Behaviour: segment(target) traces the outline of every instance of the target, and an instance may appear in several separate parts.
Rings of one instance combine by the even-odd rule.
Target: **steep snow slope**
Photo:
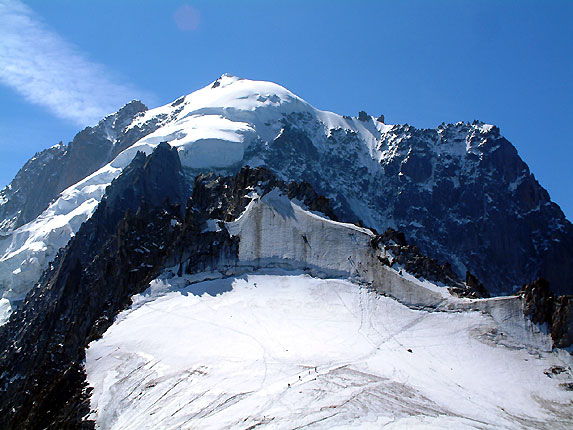
[[[86,367],[90,384],[94,387],[92,406],[98,429],[225,429],[268,428],[279,429],[312,428],[367,428],[548,429],[568,429],[573,421],[571,395],[561,385],[571,381],[570,374],[550,371],[573,364],[567,354],[547,353],[526,349],[509,336],[498,342],[500,328],[490,316],[477,312],[435,312],[411,309],[345,280],[319,279],[291,272],[274,272],[189,284],[190,279],[166,276],[153,281],[148,291],[137,297],[131,309],[122,313],[114,325],[87,350]]]

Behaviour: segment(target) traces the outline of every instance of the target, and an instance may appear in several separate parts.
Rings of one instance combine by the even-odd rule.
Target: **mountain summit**
[[[441,261],[448,261],[461,277],[471,271],[492,294],[510,293],[540,276],[549,280],[553,290],[559,293],[573,293],[573,227],[535,179],[512,145],[501,135],[497,127],[479,122],[450,124],[423,130],[407,125],[386,124],[363,112],[355,118],[318,110],[280,85],[224,75],[207,86],[170,104],[149,111],[140,102],[132,102],[94,127],[81,131],[69,145],[59,145],[38,154],[27,163],[8,187],[1,192],[0,289],[6,301],[21,300],[56,253],[89,217],[102,197],[105,189],[139,151],[149,154],[158,143],[167,142],[177,149],[188,181],[200,173],[211,170],[230,174],[245,166],[265,166],[282,179],[308,182],[321,194],[330,199],[338,218],[383,231],[390,227],[401,231],[424,252]]]
[[[166,106],[150,110],[137,101],[79,133],[70,144],[53,147],[34,156],[1,194],[0,278],[2,322],[0,329],[0,428],[22,429],[303,428],[359,428],[370,427],[447,428],[568,429],[571,425],[573,307],[572,290],[572,227],[497,127],[479,122],[444,125],[428,130],[389,124],[362,111],[356,118],[320,111],[281,86],[224,75],[209,85]]]

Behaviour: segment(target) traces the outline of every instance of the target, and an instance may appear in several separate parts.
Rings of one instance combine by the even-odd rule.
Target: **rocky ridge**
[[[82,419],[89,411],[82,362],[87,342],[101,335],[110,324],[116,314],[127,305],[132,294],[140,290],[160,268],[159,263],[167,251],[159,242],[173,238],[171,219],[181,217],[181,202],[176,192],[169,194],[175,200],[168,203],[162,198],[164,190],[177,190],[177,183],[182,180],[177,153],[165,146],[159,146],[155,156],[147,159],[143,154],[136,156],[125,172],[110,188],[110,198],[102,201],[94,215],[58,255],[38,284],[0,332],[0,342],[3,348],[1,358],[2,428],[93,428],[90,424],[81,424]],[[171,176],[162,171],[167,167]]]
[[[63,190],[83,179],[114,159],[118,153],[154,130],[154,123],[149,123],[137,128],[126,129],[137,115],[148,110],[143,103],[134,100],[126,105],[117,112],[106,117],[93,127],[88,127],[78,133],[68,145],[61,143],[36,154],[22,167],[9,185],[0,192],[0,232],[6,232],[16,229],[40,215]]]
[[[523,303],[524,313],[535,323],[541,325],[546,324],[551,335],[555,346],[563,348],[569,347],[573,342],[573,296],[569,295],[555,296],[550,288],[549,282],[542,278],[540,278],[529,284],[523,286],[520,292],[523,298]]]
[[[275,84],[222,76],[213,84],[160,108],[136,114],[131,123],[123,128],[109,152],[109,144],[89,133],[85,134],[86,141],[94,138],[100,154],[109,153],[109,159],[118,156],[85,184],[73,185],[61,203],[44,213],[48,221],[62,207],[71,214],[82,205],[82,220],[90,216],[87,200],[102,198],[94,189],[103,189],[140,149],[148,154],[162,139],[178,147],[184,170],[190,181],[199,174],[212,171],[222,174],[236,174],[244,165],[265,166],[284,182],[305,182],[330,201],[334,213],[339,220],[356,223],[381,231],[393,228],[406,233],[411,243],[433,259],[451,262],[451,269],[460,279],[469,272],[477,277],[489,294],[512,294],[521,286],[539,277],[547,278],[556,294],[573,292],[573,227],[521,160],[516,150],[500,133],[497,127],[478,122],[442,125],[434,129],[420,129],[407,125],[390,125],[363,112],[357,117],[345,117],[317,110],[287,90]],[[79,227],[80,221],[49,228],[41,235],[36,233],[44,224],[6,235],[0,243],[0,267],[4,266],[0,286],[15,301],[30,287],[51,257],[50,250],[56,249]],[[17,210],[28,200],[6,191],[0,211],[5,231],[27,220],[47,204],[43,202],[20,221],[15,221]],[[46,200],[54,198],[49,180],[29,169],[21,174],[37,190],[47,186]],[[86,173],[71,172],[68,176],[76,178]],[[110,129],[103,120],[100,131]],[[63,148],[53,150],[57,159]],[[18,265],[27,269],[17,273]]]
[[[52,429],[93,428],[94,423],[85,419],[89,412],[89,393],[82,364],[88,344],[102,335],[112,324],[116,315],[128,306],[133,295],[141,292],[164,268],[173,267],[181,273],[194,273],[222,266],[233,267],[239,254],[239,239],[224,228],[210,228],[209,224],[237,220],[255,196],[263,196],[278,189],[291,200],[299,202],[308,210],[334,215],[329,200],[315,192],[308,183],[284,182],[266,168],[243,168],[235,176],[223,177],[208,173],[195,176],[192,186],[185,177],[177,150],[162,142],[149,157],[139,152],[119,177],[113,181],[95,212],[53,262],[23,303],[0,331],[0,427],[8,429]],[[402,264],[422,278],[454,281],[458,288],[465,288],[448,267],[422,255],[407,243],[399,232],[389,231],[373,239],[372,247],[399,258],[403,256]]]

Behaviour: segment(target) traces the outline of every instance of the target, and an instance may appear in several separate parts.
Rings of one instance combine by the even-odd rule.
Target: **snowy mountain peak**
[[[0,428],[68,428],[143,429],[180,428],[313,427],[320,428],[411,427],[411,418],[443,419],[436,428],[570,428],[571,359],[559,350],[573,344],[573,297],[552,294],[573,292],[573,228],[497,127],[479,122],[443,124],[434,130],[388,124],[362,110],[353,118],[319,110],[278,84],[224,75],[207,86],[152,111],[136,100],[79,133],[69,145],[58,145],[33,157],[0,195],[0,325],[10,317],[0,332]],[[510,293],[526,283],[519,295],[485,298]],[[200,297],[205,291],[220,297]]]
[[[229,73],[224,73],[215,81],[224,86],[225,85],[242,79],[244,79],[240,77]]]
[[[21,300],[57,252],[92,214],[107,188],[140,151],[148,155],[163,141],[177,149],[190,188],[194,177],[203,172],[234,173],[244,166],[266,166],[282,180],[306,182],[332,201],[337,218],[350,222],[358,222],[382,232],[389,226],[402,231],[425,252],[442,261],[449,261],[460,276],[469,270],[494,291],[507,293],[541,275],[546,277],[563,293],[572,289],[573,269],[562,256],[573,254],[573,228],[535,180],[513,146],[501,136],[497,127],[480,122],[443,124],[435,129],[420,129],[407,125],[390,125],[363,112],[351,117],[319,110],[287,89],[275,83],[222,75],[216,81],[167,105],[147,111],[141,102],[133,101],[95,126],[80,132],[69,147],[47,151],[34,162],[38,167],[26,169],[11,188],[24,190],[18,193],[8,190],[0,194],[0,228],[9,233],[0,244],[0,291],[6,299]],[[41,200],[33,190],[41,190],[42,182],[53,181],[50,192],[41,191]],[[27,207],[25,218],[18,214],[22,206]]]
[[[339,115],[319,111],[302,99],[280,85],[270,82],[249,80],[224,75],[216,81],[170,104],[150,110],[135,119],[127,129],[133,129],[153,121],[161,125],[156,131],[142,139],[125,154],[120,155],[123,164],[132,156],[132,152],[137,149],[149,153],[160,141],[165,141],[178,148],[184,166],[194,169],[231,167],[244,159],[245,151],[254,141],[272,142],[287,122],[295,122],[293,116],[304,117],[314,127],[320,123],[320,130],[312,130],[313,133],[320,132],[324,138],[325,131],[333,127],[350,128]]]
[[[233,108],[245,110],[251,110],[262,106],[275,105],[292,102],[299,102],[311,108],[309,104],[285,88],[277,84],[266,81],[258,81],[246,79],[235,76],[224,74],[214,82],[199,90],[192,93],[185,97],[185,102],[195,108],[214,108],[218,107]]]

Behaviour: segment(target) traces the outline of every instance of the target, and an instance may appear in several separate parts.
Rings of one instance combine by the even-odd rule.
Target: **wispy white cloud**
[[[114,111],[132,99],[143,95],[132,87],[110,78],[111,74],[104,66],[88,60],[73,46],[53,31],[27,6],[18,0],[0,0],[0,82],[11,87],[31,102],[45,107],[58,117],[71,120],[82,126],[93,124],[106,115]]]

